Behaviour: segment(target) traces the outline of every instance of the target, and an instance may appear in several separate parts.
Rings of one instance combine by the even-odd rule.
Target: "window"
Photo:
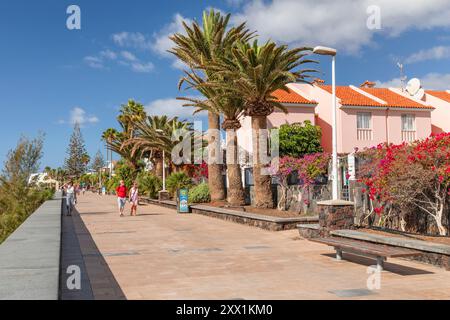
[[[402,140],[408,142],[410,142],[415,141],[416,137],[415,126],[415,115],[413,114],[404,114],[401,116],[402,126]]]
[[[415,115],[413,114],[403,114],[402,117],[402,131],[415,131]]]
[[[371,129],[371,113],[363,112],[365,113],[357,113],[357,129]]]
[[[360,112],[362,113],[357,113],[357,140],[363,140],[368,141],[372,140],[371,118],[371,113],[365,112]]]

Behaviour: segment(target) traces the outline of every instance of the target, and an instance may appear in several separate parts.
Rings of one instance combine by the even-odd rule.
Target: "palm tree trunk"
[[[263,153],[267,153],[267,150],[261,150],[260,143],[260,136],[262,130],[267,130],[267,116],[252,116],[253,142],[253,169],[254,191],[255,198],[254,201],[254,206],[258,208],[273,208],[274,206],[271,184],[271,176],[266,174],[262,174],[262,170],[267,166],[261,163],[261,157]]]
[[[227,200],[231,205],[236,206],[241,206],[245,204],[244,193],[241,170],[239,162],[238,153],[238,147],[237,140],[236,129],[231,129],[227,131],[226,137],[227,141],[226,147],[227,149],[227,175],[228,179]]]
[[[219,116],[211,112],[208,112],[208,126],[209,130],[208,139],[208,153],[209,157],[208,164],[208,180],[209,188],[211,196],[211,201],[219,201],[225,199],[225,188],[223,182],[222,172],[221,155],[216,154],[217,150],[220,150],[220,135],[216,138],[216,134],[220,129],[220,120]],[[215,161],[211,161],[212,158]]]
[[[155,174],[157,177],[162,179],[163,177],[163,161],[162,157],[157,157],[155,160]]]

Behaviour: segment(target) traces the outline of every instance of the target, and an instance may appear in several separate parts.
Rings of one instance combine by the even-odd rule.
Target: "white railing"
[[[368,141],[372,140],[372,130],[370,129],[357,129],[357,140]]]
[[[408,142],[412,142],[416,140],[416,131],[414,130],[409,130],[407,131],[403,130],[402,133],[402,141]]]

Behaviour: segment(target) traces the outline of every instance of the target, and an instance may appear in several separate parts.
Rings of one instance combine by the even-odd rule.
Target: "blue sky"
[[[2,111],[2,138],[0,142],[0,162],[23,134],[32,137],[41,131],[46,134],[43,166],[60,167],[63,163],[73,121],[80,121],[88,150],[92,155],[103,146],[100,137],[102,130],[116,125],[115,118],[120,105],[132,97],[145,105],[150,113],[189,116],[191,110],[179,108],[177,83],[181,73],[179,64],[165,52],[171,45],[166,36],[180,30],[181,20],[200,18],[202,10],[212,7],[233,13],[233,23],[248,21],[250,29],[257,30],[260,37],[291,45],[328,45],[338,48],[337,80],[339,84],[359,84],[367,80],[378,81],[380,85],[398,85],[399,72],[395,65],[398,60],[403,61],[408,78],[419,77],[426,88],[450,89],[450,2],[441,0],[421,1],[370,1],[321,1],[303,0],[242,1],[236,0],[210,1],[168,0],[164,1],[116,0],[43,0],[37,1],[15,0],[1,0],[0,5],[0,107]],[[81,30],[67,30],[66,25],[66,9],[71,3],[81,7]],[[380,9],[381,29],[371,30],[365,25],[368,18],[367,8],[375,3]],[[320,59],[321,77],[329,82],[330,63],[326,57]]]

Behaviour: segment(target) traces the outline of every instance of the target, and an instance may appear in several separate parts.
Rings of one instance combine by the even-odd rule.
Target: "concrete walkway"
[[[88,281],[82,283],[90,286],[95,299],[298,299],[450,299],[450,272],[421,263],[392,259],[386,266],[386,270],[381,275],[381,289],[373,291],[367,289],[368,267],[373,264],[373,260],[356,257],[340,262],[335,261],[332,248],[299,239],[297,231],[272,232],[198,215],[179,215],[173,210],[150,205],[140,207],[140,216],[120,218],[116,210],[116,201],[114,197],[89,194],[79,197],[78,212],[71,218],[77,235],[84,265],[82,269],[87,271]],[[68,299],[77,297],[67,293]]]

